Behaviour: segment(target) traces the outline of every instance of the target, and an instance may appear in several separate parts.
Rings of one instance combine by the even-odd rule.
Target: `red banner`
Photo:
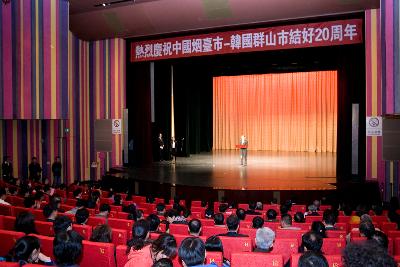
[[[131,42],[131,62],[150,61],[165,59],[222,54],[272,50],[327,46],[363,43],[362,23],[362,19],[352,19],[350,20],[344,20],[273,27],[244,30],[213,33],[162,39],[137,42]]]

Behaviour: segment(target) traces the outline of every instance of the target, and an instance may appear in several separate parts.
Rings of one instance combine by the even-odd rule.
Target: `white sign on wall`
[[[120,119],[113,119],[112,122],[112,134],[122,134],[122,120]]]
[[[366,136],[382,136],[382,117],[380,116],[373,116],[369,117],[366,117]]]

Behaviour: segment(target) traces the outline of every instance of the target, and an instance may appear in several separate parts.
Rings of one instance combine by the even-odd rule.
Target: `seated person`
[[[255,210],[263,211],[261,210],[263,210],[263,206],[262,202],[258,202],[257,201]]]
[[[89,218],[89,213],[88,209],[84,208],[77,210],[77,211],[75,215],[75,223],[81,225],[86,225],[87,222]]]
[[[173,224],[187,224],[186,220],[181,216],[179,214],[176,210],[172,209],[168,210],[167,210],[164,216],[168,222],[168,223]]]
[[[57,216],[53,224],[54,233],[56,234],[60,232],[63,232],[72,230],[72,220],[67,216],[61,215],[63,216]]]
[[[115,196],[114,194],[114,201],[113,205],[116,206],[122,206],[122,196],[120,194],[116,194]]]
[[[149,229],[151,233],[161,233],[161,231],[159,231],[160,220],[158,216],[154,214],[150,214],[146,219],[149,223]]]
[[[58,214],[58,210],[50,205],[46,205],[43,209],[43,214],[46,219],[47,222],[54,222],[54,221]]]
[[[280,212],[281,216],[286,215],[284,214],[288,214],[289,210],[290,212],[291,206],[288,204],[284,204],[280,206]]]
[[[326,230],[337,230],[336,226],[335,228],[336,220],[337,220],[336,216],[333,212],[333,211],[328,209],[323,212],[323,221]]]
[[[0,205],[9,205],[7,206],[11,205],[11,204],[5,201],[7,197],[6,191],[2,186],[0,189]]]
[[[163,233],[164,234],[160,234],[158,238],[152,242],[150,249],[153,261],[157,261],[163,258],[174,259],[177,253],[177,245],[176,240],[173,236],[169,234]]]
[[[95,217],[105,218],[107,220],[109,215],[111,211],[111,208],[109,204],[104,203],[104,204],[101,205],[99,209],[99,213],[95,215],[97,216]]]
[[[155,263],[151,266],[154,267],[173,267],[173,261],[172,263],[171,259],[167,258],[163,258],[161,259],[160,259],[154,262]]]
[[[85,208],[85,207],[87,203],[85,200],[81,199],[77,199],[76,206],[70,210],[66,212],[66,214],[70,214],[75,215],[77,211],[77,210]]]
[[[201,221],[197,219],[193,219],[188,223],[188,227],[189,235],[196,237],[200,236],[200,235],[202,228]]]
[[[20,212],[16,218],[15,225],[15,231],[25,233],[26,235],[33,234],[37,234],[37,232],[35,224],[35,219],[32,213],[28,212]]]
[[[269,209],[266,214],[267,220],[267,222],[277,222],[277,212],[273,209]]]
[[[310,231],[309,231],[302,236],[302,242],[299,248],[299,253],[303,253],[309,251],[318,252],[316,253],[321,253],[321,249],[323,244],[323,238],[318,234],[314,232]]]
[[[240,234],[238,233],[239,227],[239,222],[240,222],[237,216],[235,215],[231,215],[226,219],[227,227],[228,232],[224,234],[220,234],[217,236],[221,236],[238,237],[249,237],[246,235]]]
[[[74,199],[81,199],[82,197],[82,189],[80,188],[78,188],[73,191],[73,195]]]
[[[246,214],[253,215],[261,215],[261,213],[256,211],[255,212],[256,207],[256,203],[252,202],[250,202],[249,205],[249,209],[246,211],[245,212]]]
[[[363,242],[361,243],[351,243],[346,246],[343,253],[343,260],[344,266],[349,267],[360,267],[364,266],[379,267],[396,267],[397,263],[395,261],[385,250],[379,247],[380,246],[373,242]]]
[[[368,221],[363,221],[365,222],[361,222],[359,226],[360,236],[362,237],[366,237],[367,239],[371,239],[372,235],[374,234],[376,230],[372,222]]]
[[[312,251],[307,251],[309,252],[305,252],[299,259],[298,267],[329,267],[329,265],[327,259],[321,253],[317,253]]]
[[[223,245],[221,240],[217,235],[216,237],[215,235],[208,238],[207,239],[205,243],[205,248],[207,252],[221,252],[223,255]],[[224,257],[223,259],[223,263],[221,267],[229,267],[230,265],[230,264],[229,260]]]
[[[290,214],[285,214],[281,216],[280,229],[291,230],[300,230],[300,228],[292,226],[292,218]]]
[[[308,216],[319,216],[319,213],[317,212],[318,208],[313,204],[312,204],[308,206],[308,212],[307,212],[303,215]]]
[[[57,266],[68,266],[72,267],[77,265],[81,257],[83,247],[82,246],[82,238],[76,231],[70,230],[72,231],[64,231],[58,232],[55,236],[53,243],[53,252]]]
[[[240,208],[239,208],[236,210],[236,214],[239,220],[244,221],[246,216],[246,213],[244,209]]]
[[[305,218],[302,212],[296,212],[294,216],[294,218],[293,218],[296,223],[305,223]]]
[[[165,204],[163,203],[158,203],[156,206],[157,215],[162,216],[164,216],[164,214],[166,210]]]
[[[144,220],[140,220],[135,222],[132,228],[132,239],[128,241],[127,245],[127,249],[126,253],[128,257],[128,260],[124,267],[126,267],[152,266],[153,262],[151,251],[151,245],[149,241],[149,225],[148,221]]]
[[[143,210],[137,209],[136,212],[136,217],[137,219],[135,220],[144,220],[145,218],[144,219],[144,214]]]
[[[221,203],[219,206],[219,212],[222,213],[223,213],[227,211],[229,207],[226,203]]]
[[[6,257],[6,260],[12,262],[17,262],[21,266],[28,264],[34,264],[38,263],[44,265],[50,265],[48,266],[54,265],[51,259],[40,252],[40,242],[38,238],[34,236],[24,236],[17,240],[15,244],[11,250]]]
[[[208,207],[205,211],[205,218],[208,219],[212,219],[214,215],[214,213],[213,209],[209,208]]]
[[[179,248],[178,252],[179,256],[182,261],[182,263],[183,267],[204,266],[210,267],[214,267],[217,265],[213,264],[204,265],[206,253],[205,246],[204,242],[199,238],[193,237],[188,237],[183,240]]]
[[[90,238],[90,241],[95,242],[107,243],[111,243],[112,241],[112,231],[111,227],[106,224],[102,224],[104,225],[99,225],[95,227]]]
[[[262,228],[264,224],[264,219],[262,217],[258,216],[257,216],[253,218],[252,223],[252,228],[257,229]]]
[[[379,247],[387,251],[388,251],[388,248],[389,242],[388,238],[386,234],[380,231],[375,231],[372,235],[370,241],[375,242],[377,243]]]
[[[263,227],[258,229],[257,228],[255,244],[256,242],[256,247],[253,252],[269,252],[272,250],[273,244],[275,240],[275,232],[271,229],[267,227]]]
[[[214,215],[214,225],[217,226],[221,227],[225,227],[224,221],[224,217],[223,213],[218,213]]]
[[[325,226],[322,222],[318,221],[314,221],[311,226],[311,231],[312,231],[318,234],[323,238],[324,238],[328,237],[326,235],[326,231]]]

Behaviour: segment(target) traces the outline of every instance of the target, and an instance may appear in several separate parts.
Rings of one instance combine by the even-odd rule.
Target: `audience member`
[[[257,216],[253,218],[252,223],[252,228],[257,229],[262,228],[264,224],[264,219],[262,217],[258,216]]]
[[[201,235],[200,234],[202,229],[201,221],[197,219],[191,219],[193,220],[189,221],[188,226],[189,235],[197,237]]]
[[[300,230],[300,228],[292,226],[292,218],[290,214],[285,214],[281,216],[280,228],[282,229],[289,230]]]
[[[120,194],[115,194],[114,197],[114,201],[113,205],[116,206],[121,206],[122,204],[122,198]]]
[[[183,267],[202,266],[215,267],[215,265],[213,264],[204,265],[206,253],[205,249],[205,245],[203,241],[199,238],[191,237],[187,237],[189,238],[184,239],[181,244],[178,251],[179,256],[182,261],[182,263]]]
[[[296,212],[293,218],[296,223],[303,223],[305,222],[305,218],[303,213],[301,212]]]
[[[139,209],[137,209],[136,212],[136,220],[144,220],[145,218],[144,219],[144,214],[143,210]],[[128,216],[129,218],[129,215]]]
[[[46,219],[47,222],[54,222],[56,217],[57,217],[58,213],[57,209],[53,207],[50,205],[46,205],[43,209],[43,214]]]
[[[375,231],[371,236],[371,241],[373,241],[377,243],[381,248],[387,251],[388,251],[389,242],[388,238],[386,234],[380,231]]]
[[[24,207],[26,208],[35,209],[35,202],[34,197],[30,196],[28,196],[24,198]]]
[[[366,221],[362,222],[361,222],[359,226],[360,236],[362,237],[366,237],[367,239],[371,239],[372,236],[375,232],[375,228],[372,222]]]
[[[216,226],[225,227],[224,222],[224,217],[223,213],[218,213],[214,215],[214,225]]]
[[[208,219],[212,219],[214,215],[214,212],[212,208],[207,208],[205,211],[205,218]]]
[[[275,232],[269,228],[267,227],[264,227],[257,229],[255,243],[256,247],[253,252],[269,252],[272,250],[273,244],[275,240]]]
[[[290,212],[290,207],[287,205],[281,205],[280,208],[280,215],[282,216],[288,214],[289,210]]]
[[[127,219],[129,220],[133,220],[135,221],[139,220],[137,218],[137,211],[136,206],[135,204],[131,204],[125,207],[123,207],[123,211],[128,213]]]
[[[247,235],[240,234],[238,233],[239,227],[239,222],[240,222],[237,216],[235,215],[230,215],[227,219],[226,221],[227,225],[227,233],[223,234],[219,234],[218,236],[222,236],[237,237],[247,237]]]
[[[26,264],[33,264],[38,263],[44,265],[53,265],[52,260],[48,257],[40,252],[40,242],[38,238],[34,236],[25,236],[19,239],[18,239],[6,257],[6,260],[12,262],[18,262],[20,267]]]
[[[81,199],[82,197],[82,189],[80,188],[78,188],[74,190],[73,193],[73,197],[76,199]]]
[[[219,206],[219,212],[222,213],[223,213],[227,211],[229,207],[226,203],[221,203]]]
[[[263,206],[262,202],[258,202],[257,201],[255,210],[263,211],[261,210],[263,210]]]
[[[168,210],[167,210],[165,214],[165,217],[168,222],[168,223],[173,224],[187,224],[186,220],[181,216],[179,216],[179,214],[176,210],[172,209]]]
[[[245,221],[246,214],[245,210],[241,208],[240,208],[236,210],[236,214],[239,220],[243,221],[244,219]]]
[[[153,267],[173,267],[173,264],[171,260],[167,258],[163,258],[155,262],[152,266]]]
[[[61,231],[56,234],[53,243],[53,252],[57,266],[69,267],[73,267],[78,266],[78,262],[81,256],[83,248],[82,243],[83,238],[75,231],[71,230],[72,231]]]
[[[99,212],[100,213],[96,214],[96,217],[105,218],[107,223],[109,213],[110,215],[111,209],[111,208],[109,204],[103,203],[105,204],[100,205]]]
[[[60,232],[63,232],[72,230],[72,220],[67,216],[63,215],[61,216],[57,216],[53,224],[54,233],[56,234]]]
[[[321,253],[317,253],[313,251],[308,251],[299,257],[298,267],[329,267],[329,265],[327,259]]]
[[[364,266],[373,267],[395,267],[398,265],[393,258],[383,249],[379,247],[376,243],[372,242],[363,242],[361,243],[352,243],[348,244],[344,250],[343,257],[344,266],[349,267],[366,267]]]
[[[248,206],[249,206],[249,208],[246,212],[245,210],[245,214],[254,215],[261,215],[261,213],[257,211],[255,211],[256,207],[256,203],[254,202],[250,202]]]
[[[307,212],[303,215],[308,216],[319,216],[319,213],[316,211],[318,210],[317,206],[316,206],[313,204],[312,204],[308,206],[308,212]]]
[[[336,226],[335,228],[336,220],[337,220],[336,216],[332,210],[328,209],[323,212],[323,221],[326,230],[337,230]]]
[[[223,256],[224,249],[223,251],[223,245],[221,239],[217,236],[213,235],[215,236],[208,237],[205,243],[205,248],[207,252],[221,252]],[[224,257],[223,259],[223,263],[221,267],[229,267],[230,265],[230,264],[229,260]]]
[[[125,267],[145,267],[150,266],[154,263],[151,256],[150,243],[148,242],[149,234],[149,225],[148,221],[144,220],[139,220],[134,223],[132,230],[132,239],[128,241],[127,246],[128,261],[125,265]]]
[[[77,210],[85,208],[86,203],[87,204],[85,200],[81,199],[77,199],[76,206],[70,210],[65,213],[75,215],[77,211]]]
[[[151,255],[154,262],[155,262],[163,258],[167,258],[172,260],[176,255],[177,253],[177,243],[175,239],[172,235],[164,233],[163,233],[154,241],[153,242],[151,246]]]
[[[326,231],[325,226],[322,222],[318,221],[314,221],[311,226],[311,231],[312,231],[319,235],[323,238],[324,238],[328,237],[326,235]]]
[[[11,205],[11,204],[5,201],[7,197],[5,188],[2,188],[1,186],[0,191],[0,204],[3,205]]]
[[[157,215],[162,216],[164,216],[164,214],[166,210],[165,204],[163,203],[158,203],[156,206]]]
[[[15,225],[15,231],[22,232],[26,234],[26,235],[33,234],[37,234],[34,218],[33,214],[29,212],[20,212],[16,218]]]
[[[311,251],[319,253],[321,252],[321,250],[323,243],[323,238],[318,234],[314,232],[311,231],[306,233],[302,236],[302,242],[299,248],[299,252],[302,253],[306,252],[307,251]]]
[[[267,222],[277,222],[277,212],[273,209],[269,209],[266,214],[267,220]]]
[[[89,218],[89,213],[88,209],[84,208],[77,210],[77,211],[75,215],[75,223],[81,225],[85,225],[87,222]]]
[[[106,224],[101,224],[103,225],[97,225],[94,229],[90,238],[90,241],[94,242],[111,243],[112,241],[112,231],[111,227]]]
[[[160,232],[159,230],[160,220],[158,216],[154,214],[150,214],[146,219],[149,223],[149,231],[154,233],[158,233]]]

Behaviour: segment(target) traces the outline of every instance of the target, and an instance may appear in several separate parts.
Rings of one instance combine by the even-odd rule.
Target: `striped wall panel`
[[[367,116],[400,113],[400,75],[399,68],[400,60],[399,55],[400,47],[399,30],[400,32],[399,16],[400,12],[399,1],[395,0],[381,0],[381,9],[365,11],[365,27],[366,33],[365,37],[366,51],[366,92]],[[392,196],[399,196],[399,166],[397,162],[384,162],[382,159],[382,141],[380,137],[367,137],[367,148],[366,169],[367,180],[377,180],[384,194],[385,199],[389,199]]]
[[[67,118],[68,112],[68,71],[67,67],[68,51],[69,5],[68,0],[14,0],[7,4],[0,4],[0,119],[58,119]]]

